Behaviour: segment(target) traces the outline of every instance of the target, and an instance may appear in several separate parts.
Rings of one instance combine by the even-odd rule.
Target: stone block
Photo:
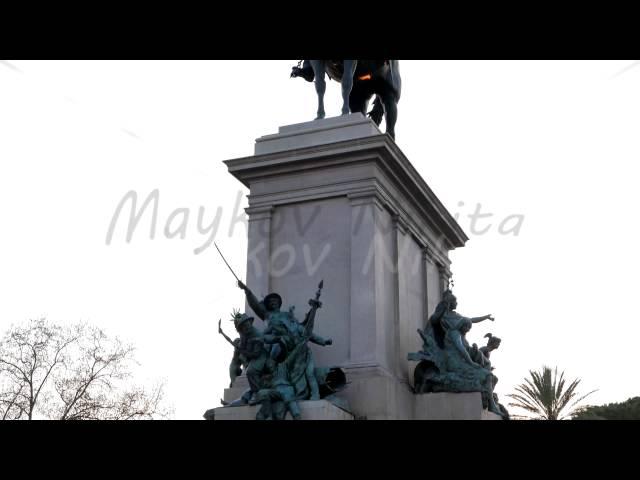
[[[301,413],[301,420],[353,420],[354,418],[352,414],[334,405],[330,402],[326,400],[320,400],[318,401],[303,401],[299,402]],[[259,406],[241,406],[239,407],[219,407],[214,410],[214,420],[255,420]],[[288,414],[286,419],[291,421],[292,417]]]
[[[500,416],[483,409],[481,395],[478,391],[469,393],[433,393],[414,395],[414,411],[413,418],[417,420],[499,420]]]

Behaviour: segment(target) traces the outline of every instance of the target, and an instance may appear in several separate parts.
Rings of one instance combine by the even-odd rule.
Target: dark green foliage
[[[640,420],[640,397],[633,397],[623,402],[606,404],[601,406],[589,406],[582,409],[572,418],[575,420]]]

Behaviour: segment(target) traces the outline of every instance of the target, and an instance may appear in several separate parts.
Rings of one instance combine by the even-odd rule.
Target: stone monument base
[[[345,400],[348,404],[350,409],[358,420],[412,420],[413,400],[414,395],[408,382],[402,381],[387,370],[379,366],[364,366],[357,367],[343,367],[347,377],[347,385],[345,389],[339,392],[337,396]]]
[[[349,381],[348,387],[337,395],[348,402],[353,415],[325,400],[300,402],[302,419],[315,420],[351,420],[355,418],[365,420],[501,420],[501,417],[483,408],[481,392],[461,393],[440,393],[414,394],[408,384],[400,382],[388,374],[383,376],[379,368],[363,368],[359,369],[346,369]],[[220,407],[215,409],[215,420],[254,420],[258,406]],[[247,378],[243,375],[236,379],[232,388],[224,389],[224,400],[230,402],[240,397],[248,387]]]
[[[500,416],[483,409],[481,393],[477,392],[470,393],[432,393],[415,395],[414,412],[414,420],[502,420]]]
[[[319,400],[317,401],[301,401],[298,403],[301,411],[301,420],[354,420],[353,415],[339,408],[327,400]],[[214,420],[255,420],[259,406],[221,407],[214,409]],[[290,414],[288,414],[286,420],[292,420]]]
[[[351,371],[347,369],[349,380],[348,388],[337,395],[347,401],[353,414],[349,413],[326,400],[299,402],[303,420],[353,420],[354,418],[364,420],[501,420],[501,417],[483,408],[481,393],[477,392],[467,393],[431,393],[415,395],[408,384],[403,384],[389,375],[382,375],[374,369],[359,369],[363,372]],[[240,407],[221,407],[214,409],[215,420],[255,420],[258,406],[244,406]],[[225,389],[224,400],[230,402],[240,397],[249,385],[244,375],[237,378],[233,388]]]

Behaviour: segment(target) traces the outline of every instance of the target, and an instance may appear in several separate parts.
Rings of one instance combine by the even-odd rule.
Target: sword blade
[[[226,260],[224,256],[220,250],[215,242],[214,241],[214,245],[216,249],[220,255],[224,262],[231,272],[238,282],[239,281],[240,281],[236,274],[235,273]]]

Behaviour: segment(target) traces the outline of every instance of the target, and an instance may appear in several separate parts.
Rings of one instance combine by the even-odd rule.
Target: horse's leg
[[[343,105],[342,110],[342,115],[346,115],[350,113],[349,103],[349,99],[353,85],[353,79],[357,65],[357,60],[343,60],[344,70],[341,82],[342,88]]]
[[[382,98],[385,110],[386,133],[388,133],[395,141],[395,126],[397,118],[397,105],[396,100],[394,95],[388,92]]]
[[[325,74],[325,60],[311,60],[310,62],[314,72],[315,78],[315,88],[317,93],[318,99],[318,108],[316,120],[325,118],[324,97],[326,89]]]

